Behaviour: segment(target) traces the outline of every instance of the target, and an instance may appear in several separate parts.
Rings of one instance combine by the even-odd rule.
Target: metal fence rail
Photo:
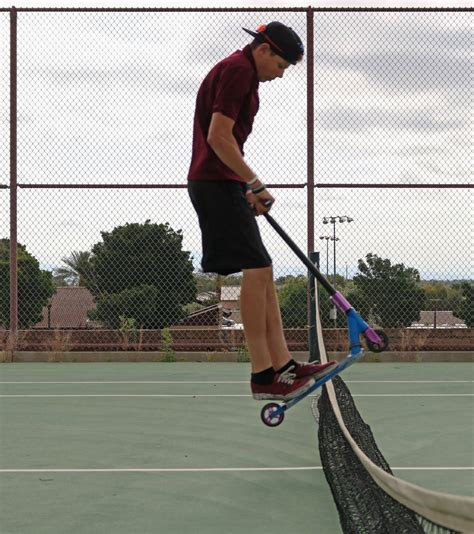
[[[239,277],[213,277],[200,274],[200,233],[186,191],[195,96],[204,76],[217,61],[249,42],[241,29],[277,19],[293,27],[306,43],[305,61],[287,71],[283,80],[260,86],[261,105],[245,156],[278,198],[272,213],[305,251],[320,250],[321,268],[373,323],[398,330],[417,347],[472,348],[472,199],[470,186],[472,82],[470,68],[472,10],[466,9],[46,9],[0,9],[0,116],[0,328],[0,346],[7,349],[104,347],[155,349],[162,346],[241,349],[245,343],[241,331],[232,322],[239,324]],[[305,270],[262,220],[262,233],[273,259],[287,339],[296,348],[307,348],[307,283]],[[331,315],[328,301],[322,298],[322,315],[325,328],[344,328],[343,318]],[[197,336],[197,331],[208,331],[208,339]],[[328,331],[336,347],[339,338]]]

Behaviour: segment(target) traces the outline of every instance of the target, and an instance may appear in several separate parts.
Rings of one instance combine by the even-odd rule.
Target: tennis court
[[[151,364],[97,363],[93,364],[12,364],[0,366],[1,436],[0,450],[1,534],[114,532],[119,533],[282,533],[295,532],[341,533],[337,511],[319,461],[316,424],[311,412],[311,398],[289,411],[282,425],[272,429],[261,424],[259,413],[261,406],[249,396],[247,363],[157,363]],[[466,495],[474,494],[473,445],[473,366],[468,363],[362,364],[353,365],[343,376],[365,421],[371,426],[380,449],[398,477],[437,491]]]

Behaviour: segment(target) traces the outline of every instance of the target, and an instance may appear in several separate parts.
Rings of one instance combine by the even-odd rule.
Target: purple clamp
[[[330,301],[341,311],[345,313],[347,313],[352,307],[351,305],[340,292],[336,292],[335,294],[330,297]]]
[[[382,340],[379,335],[375,332],[373,328],[369,327],[364,333],[364,335],[368,340],[374,344],[381,344]]]

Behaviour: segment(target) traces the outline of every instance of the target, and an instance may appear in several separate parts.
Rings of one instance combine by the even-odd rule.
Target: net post
[[[309,321],[308,343],[309,345],[309,361],[321,362],[321,356],[319,350],[319,346],[317,342],[316,315],[316,308],[317,302],[316,295],[317,287],[315,277],[312,272],[308,271],[308,287],[309,315],[308,313]],[[309,257],[311,262],[315,264],[319,268],[320,256],[319,252],[310,252]]]

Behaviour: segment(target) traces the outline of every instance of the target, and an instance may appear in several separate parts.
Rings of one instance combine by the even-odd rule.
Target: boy
[[[272,261],[262,242],[255,217],[269,211],[275,199],[244,159],[243,146],[252,129],[253,121],[259,107],[258,84],[282,77],[287,68],[302,59],[304,50],[301,40],[292,29],[279,22],[272,22],[258,28],[256,32],[243,29],[255,38],[252,43],[221,61],[208,73],[198,92],[194,122],[192,159],[188,176],[188,189],[191,200],[198,215],[202,236],[203,252],[202,267],[204,272],[214,272],[224,275],[243,271],[241,291],[241,314],[252,366],[251,391],[255,399],[271,399],[287,401],[304,392],[314,384],[314,380],[328,373],[337,362],[333,361],[326,364],[302,363],[293,360],[286,345],[277,295],[273,280]]]

